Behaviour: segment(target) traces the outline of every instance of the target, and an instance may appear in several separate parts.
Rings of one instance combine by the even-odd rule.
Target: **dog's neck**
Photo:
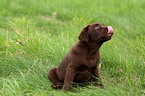
[[[99,54],[99,49],[103,43],[93,42],[88,42],[88,53],[87,58],[89,58],[93,56],[94,55]]]
[[[96,54],[98,52],[99,54],[99,49],[103,43],[95,42],[87,42],[79,41],[82,46],[83,47],[87,48],[88,53],[87,57],[89,57]]]
[[[103,43],[93,42],[87,42],[88,48],[89,51],[96,50],[96,51],[99,50],[99,49]]]

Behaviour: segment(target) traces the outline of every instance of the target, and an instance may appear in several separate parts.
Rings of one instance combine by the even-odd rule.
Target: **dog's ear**
[[[89,38],[88,33],[88,29],[89,25],[85,27],[84,27],[81,32],[78,38],[80,41],[84,41],[88,42]]]

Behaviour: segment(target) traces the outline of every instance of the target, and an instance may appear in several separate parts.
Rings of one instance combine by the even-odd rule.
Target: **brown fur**
[[[72,47],[70,51],[64,58],[61,63],[59,67],[54,68],[49,71],[48,74],[49,79],[53,82],[52,87],[57,88],[61,88],[61,86],[63,86],[62,89],[70,91],[72,87],[72,82],[79,82],[79,83],[83,82],[92,81],[96,83],[98,85],[103,88],[104,87],[102,83],[98,84],[98,80],[102,79],[100,77],[100,75],[98,65],[100,59],[99,50],[99,49],[103,43],[104,42],[111,39],[111,38],[113,34],[112,32],[111,36],[107,36],[108,32],[108,30],[107,26],[104,26],[104,24],[98,23],[92,23],[85,27],[84,27],[79,36],[79,41],[74,45]],[[99,28],[96,28],[97,27]]]

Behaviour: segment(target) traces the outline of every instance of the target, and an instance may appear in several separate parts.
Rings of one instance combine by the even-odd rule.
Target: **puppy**
[[[114,32],[112,27],[110,26],[104,26],[104,24],[100,23],[92,23],[83,28],[78,38],[80,40],[74,45],[73,45],[69,53],[65,56],[60,65],[61,66],[51,69],[48,73],[48,78],[53,82],[52,87],[57,88],[61,88],[61,86],[63,86],[62,89],[68,91],[70,91],[72,87],[72,82],[76,82],[80,83],[89,81],[94,82],[95,82],[96,85],[98,85],[103,88],[104,86],[100,83],[99,85],[98,81],[101,79],[100,76],[98,65],[100,59],[99,50],[99,49],[104,42],[110,40]]]

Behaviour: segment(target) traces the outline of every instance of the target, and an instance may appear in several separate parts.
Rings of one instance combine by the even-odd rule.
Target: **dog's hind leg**
[[[61,88],[63,83],[62,80],[61,82],[57,76],[56,72],[57,68],[54,68],[52,69],[48,72],[48,78],[53,82],[52,87],[56,89]]]

